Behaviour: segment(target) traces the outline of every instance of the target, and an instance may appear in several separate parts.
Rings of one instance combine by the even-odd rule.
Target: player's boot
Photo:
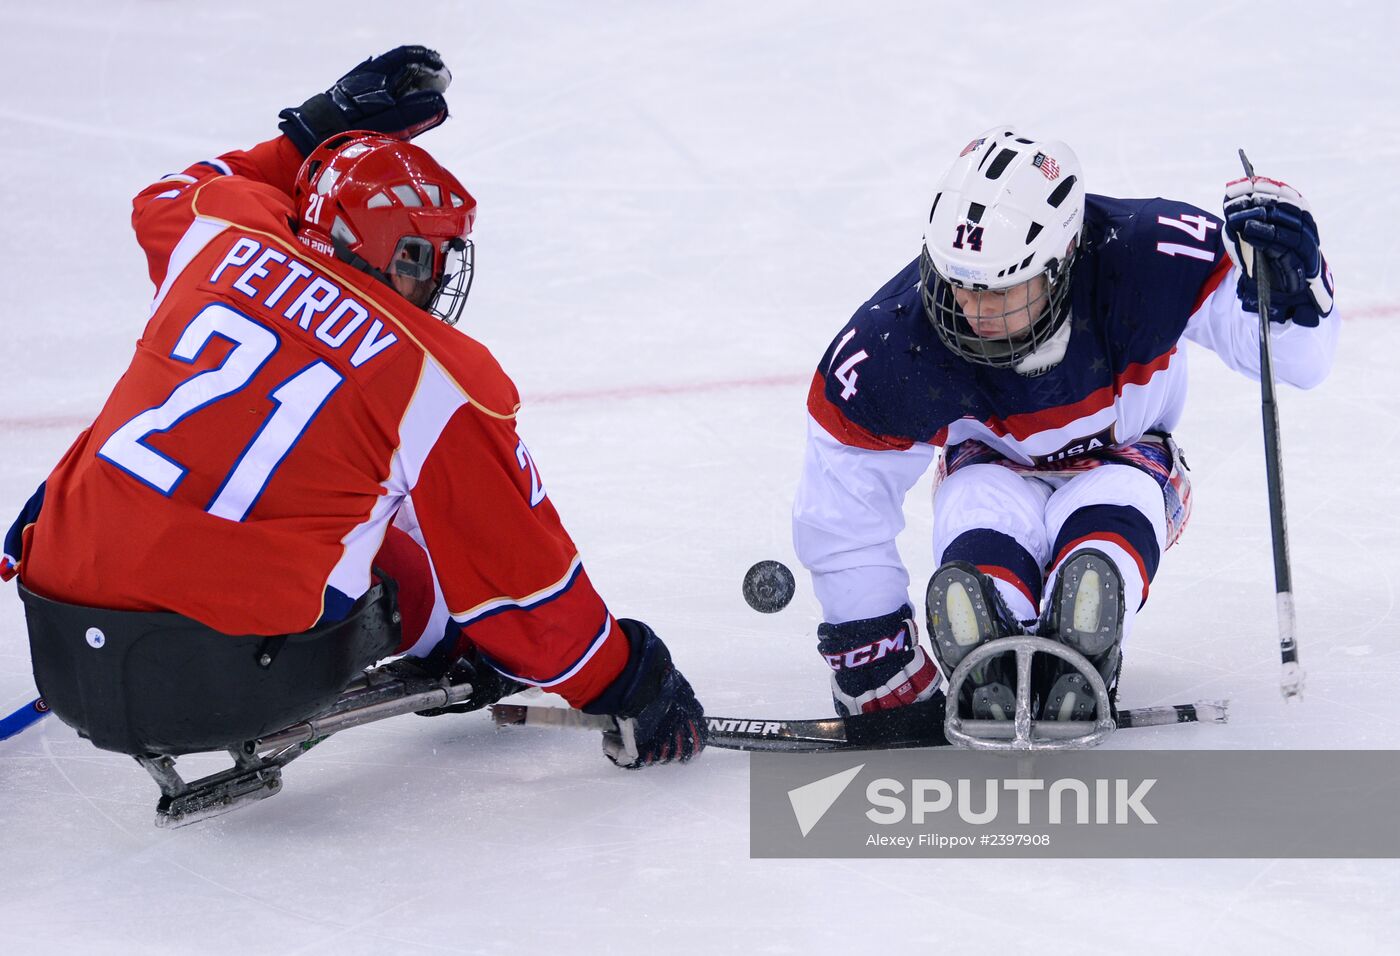
[[[1124,599],[1122,579],[1113,561],[1095,548],[1078,552],[1061,567],[1056,585],[1046,605],[1038,631],[1039,636],[1060,642],[1080,652],[1098,671],[1110,693],[1110,701],[1114,700],[1121,655],[1121,645],[1124,615]],[[1040,720],[1088,720],[1094,716],[1095,698],[1088,680],[1067,663],[1043,654],[1045,665],[1037,677],[1037,685],[1050,688],[1041,701]]]
[[[946,677],[978,646],[988,641],[1020,633],[1021,627],[1007,608],[991,579],[968,562],[952,561],[939,568],[930,579],[926,594],[926,619],[934,655]],[[1012,719],[1016,705],[1014,655],[1008,654],[993,658],[975,668],[962,688],[960,710],[976,719]]]

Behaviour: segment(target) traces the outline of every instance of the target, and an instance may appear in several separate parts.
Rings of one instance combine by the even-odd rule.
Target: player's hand
[[[675,761],[686,762],[698,755],[706,745],[708,731],[703,709],[687,680],[674,666],[667,647],[648,626],[639,621],[620,619],[618,623],[628,637],[633,652],[621,675],[597,699],[582,709],[586,712],[613,715],[617,728],[603,734],[603,751],[610,761],[628,770]]]
[[[834,624],[823,623],[818,630],[818,649],[831,669],[833,701],[838,713],[844,716],[893,709],[931,697],[939,688],[938,668],[920,644],[911,606],[906,604],[897,610],[881,617]]]
[[[444,94],[452,79],[439,53],[421,46],[401,46],[380,56],[367,59],[340,78],[328,91],[312,96],[301,105],[281,110],[279,127],[306,156],[328,137],[350,130],[369,130],[408,140],[442,123],[448,115]]]
[[[1231,242],[1230,253],[1243,272],[1237,291],[1245,310],[1258,313],[1257,269],[1261,263],[1267,270],[1270,286],[1270,320],[1313,327],[1332,310],[1332,278],[1320,250],[1318,229],[1307,203],[1299,193],[1287,184],[1262,177],[1238,179],[1227,184],[1224,202],[1225,231]]]
[[[497,703],[500,699],[523,690],[523,685],[501,674],[490,666],[475,646],[463,638],[458,643],[466,649],[443,654],[436,650],[425,658],[404,657],[383,666],[385,671],[413,679],[445,680],[456,687],[468,683],[472,689],[471,696],[455,704],[415,712],[419,715],[429,717],[472,712]]]

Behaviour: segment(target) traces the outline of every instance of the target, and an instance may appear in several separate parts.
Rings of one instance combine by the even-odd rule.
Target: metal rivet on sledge
[[[87,629],[85,636],[87,642],[93,649],[101,649],[105,644],[106,640],[104,632],[100,629],[96,627],[91,627]]]

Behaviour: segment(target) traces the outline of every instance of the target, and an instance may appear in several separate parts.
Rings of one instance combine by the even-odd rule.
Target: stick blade
[[[1280,690],[1285,701],[1291,701],[1297,699],[1301,704],[1303,697],[1303,687],[1306,674],[1297,661],[1283,662],[1280,684]]]
[[[1228,723],[1228,700],[1197,701],[1194,705],[1195,713],[1197,721],[1222,724]]]

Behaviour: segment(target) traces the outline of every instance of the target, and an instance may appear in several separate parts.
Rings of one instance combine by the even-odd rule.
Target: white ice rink
[[[1244,145],[1261,173],[1291,181],[1312,201],[1346,317],[1336,371],[1320,390],[1281,396],[1292,551],[1307,695],[1301,707],[1280,701],[1258,388],[1193,345],[1192,399],[1178,436],[1194,468],[1196,511],[1182,543],[1167,556],[1127,653],[1121,698],[1128,707],[1230,696],[1231,724],[1132,731],[1108,745],[1137,748],[1393,748],[1400,744],[1400,492],[1395,477],[1400,411],[1400,72],[1394,47],[1400,14],[1391,2],[933,3],[692,2],[341,3],[5,2],[0,7],[0,267],[5,297],[0,409],[0,524],[4,526],[108,394],[144,324],[151,288],[128,224],[129,198],[155,176],[276,133],[276,111],[322,89],[362,57],[408,41],[440,48],[454,74],[451,122],[421,139],[479,198],[478,277],[461,327],[494,350],[525,396],[519,425],[598,588],[615,612],[652,623],[713,713],[795,717],[827,714],[826,668],[813,650],[819,613],[804,574],[790,609],[762,617],[742,603],[739,578],[760,557],[793,562],[787,516],[802,453],[805,387],[822,349],[858,304],[915,255],[935,179],[968,138],[1003,120],[1076,147],[1092,192],[1187,199],[1214,211]],[[748,858],[748,757],[712,749],[697,764],[630,774],[612,768],[591,736],[525,730],[497,733],[480,714],[434,720],[406,717],[343,733],[287,769],[282,795],[197,826],[169,832],[152,827],[156,787],[129,758],[96,750],[54,719],[0,745],[0,953],[791,953],[1395,951],[1400,867],[1395,861],[753,861]],[[34,695],[21,604],[9,587],[0,598],[0,713]],[[902,549],[918,591],[930,572],[928,479],[913,491]]]

